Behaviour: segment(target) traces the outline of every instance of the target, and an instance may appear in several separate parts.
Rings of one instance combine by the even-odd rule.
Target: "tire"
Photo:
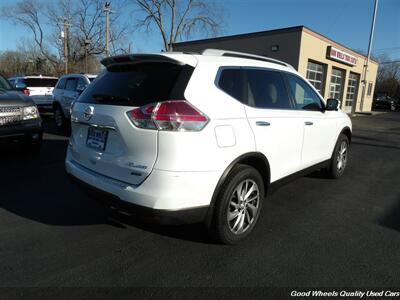
[[[219,242],[225,244],[235,244],[243,240],[251,233],[257,222],[259,217],[265,193],[264,183],[261,175],[255,168],[245,165],[238,164],[234,167],[221,187],[215,204],[212,223],[210,228],[212,236]],[[251,192],[247,198],[241,199],[244,194]]]
[[[336,179],[342,176],[347,165],[348,161],[349,144],[349,140],[347,136],[343,134],[342,133],[339,137],[334,149],[334,150],[330,163],[330,165],[327,171],[329,177],[333,179]]]
[[[66,124],[67,124],[65,116],[63,111],[60,105],[59,104],[55,104],[53,112],[54,112],[54,118],[55,124],[57,131],[62,133],[66,131]]]

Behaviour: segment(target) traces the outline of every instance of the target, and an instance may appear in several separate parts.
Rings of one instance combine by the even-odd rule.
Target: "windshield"
[[[0,75],[0,90],[11,90],[12,88],[10,84],[4,77]]]

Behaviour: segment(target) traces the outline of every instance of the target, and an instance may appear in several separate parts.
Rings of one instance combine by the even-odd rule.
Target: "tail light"
[[[22,91],[25,95],[29,96],[30,94],[30,90],[28,88],[24,88]]]
[[[129,118],[136,127],[146,129],[155,129],[169,131],[200,131],[205,127],[209,120],[205,115],[185,100],[170,100],[146,105],[135,109],[127,113]]]

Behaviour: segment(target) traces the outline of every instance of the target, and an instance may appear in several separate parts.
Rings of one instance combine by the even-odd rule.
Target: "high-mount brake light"
[[[171,100],[167,101],[150,104],[137,108],[127,113],[129,118],[136,127],[146,129],[155,129],[167,131],[200,131],[205,127],[209,120],[205,115],[185,100]]]

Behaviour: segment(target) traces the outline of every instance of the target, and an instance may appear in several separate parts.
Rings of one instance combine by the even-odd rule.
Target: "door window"
[[[71,91],[76,91],[77,82],[76,78],[68,78],[66,82],[66,84],[65,89]]]
[[[296,107],[298,109],[304,110],[321,111],[323,107],[323,103],[318,95],[304,80],[297,76],[290,74],[286,74],[292,95],[295,101]]]
[[[252,107],[268,109],[291,109],[290,99],[282,76],[280,72],[261,69],[247,69],[245,72],[246,79],[245,89],[247,89],[247,104]]]

